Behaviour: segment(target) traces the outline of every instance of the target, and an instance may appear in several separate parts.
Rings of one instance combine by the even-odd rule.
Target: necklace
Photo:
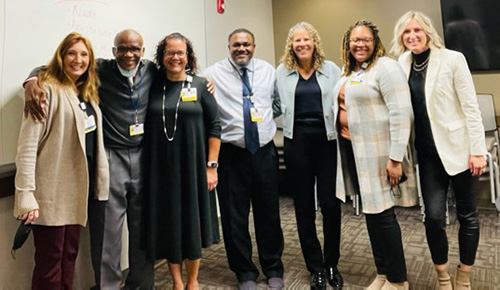
[[[427,57],[421,64],[417,64],[415,60],[413,63],[413,70],[417,72],[419,72],[427,68],[429,61],[429,56],[427,56]]]
[[[178,114],[179,105],[180,105],[181,94],[179,94],[179,97],[177,102],[174,120],[174,125],[172,137],[169,137],[168,134],[166,126],[165,117],[165,98],[166,84],[164,84],[163,91],[162,113],[163,121],[163,127],[165,135],[168,141],[173,141],[174,139],[177,126]]]

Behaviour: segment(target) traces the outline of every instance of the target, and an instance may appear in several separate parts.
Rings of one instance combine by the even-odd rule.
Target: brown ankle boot
[[[438,278],[438,289],[441,290],[453,290],[452,284],[451,282],[451,278],[448,273],[447,270],[448,269],[447,267],[443,269],[437,269],[437,267],[436,266],[436,270]]]
[[[457,265],[457,273],[455,287],[456,290],[469,290],[471,289],[470,276],[470,271],[465,271],[461,268],[460,264],[458,267]]]

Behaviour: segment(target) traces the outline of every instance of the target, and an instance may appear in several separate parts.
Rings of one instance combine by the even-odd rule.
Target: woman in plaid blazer
[[[370,21],[362,20],[357,22],[345,32],[342,45],[343,76],[334,88],[334,95],[338,100],[338,106],[335,111],[335,119],[339,134],[339,165],[337,183],[337,196],[345,200],[346,188],[352,194],[360,194],[377,271],[377,278],[367,289],[409,289],[400,228],[394,213],[394,205],[412,206],[417,203],[416,186],[414,172],[407,153],[413,115],[410,100],[410,94],[404,73],[396,61],[387,57],[384,47],[378,35],[378,27]]]

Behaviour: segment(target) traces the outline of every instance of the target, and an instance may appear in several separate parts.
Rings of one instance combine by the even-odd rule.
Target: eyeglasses
[[[349,43],[358,44],[362,42],[364,44],[368,44],[372,42],[373,40],[373,38],[353,38],[348,40],[351,42]]]
[[[166,57],[172,58],[176,55],[180,58],[182,58],[186,56],[186,52],[184,51],[171,51],[165,50],[164,53]]]
[[[140,53],[142,49],[141,47],[133,46],[128,47],[126,46],[117,46],[119,47],[114,47],[114,48],[118,54],[125,54],[130,51],[131,53],[136,54]]]
[[[391,186],[390,191],[390,192],[394,197],[398,199],[402,197],[402,193],[401,189],[400,184],[406,181],[407,180],[407,176],[403,173],[399,181],[395,186]],[[391,177],[387,176],[388,181],[391,179],[389,178]]]

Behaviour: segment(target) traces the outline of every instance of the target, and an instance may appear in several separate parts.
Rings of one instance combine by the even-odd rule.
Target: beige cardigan
[[[31,117],[24,117],[22,123],[18,144],[18,150],[16,160],[17,171],[15,179],[15,198],[14,217],[35,209],[39,209],[40,216],[34,223],[39,225],[54,226],[77,224],[85,226],[87,222],[88,185],[89,181],[85,148],[85,113],[80,109],[78,97],[72,89],[58,88],[48,82],[44,86],[47,92],[47,120],[43,123],[35,123]],[[107,200],[109,192],[109,168],[103,143],[102,124],[102,114],[97,104],[92,103],[97,118],[96,167],[95,198],[99,200]]]

